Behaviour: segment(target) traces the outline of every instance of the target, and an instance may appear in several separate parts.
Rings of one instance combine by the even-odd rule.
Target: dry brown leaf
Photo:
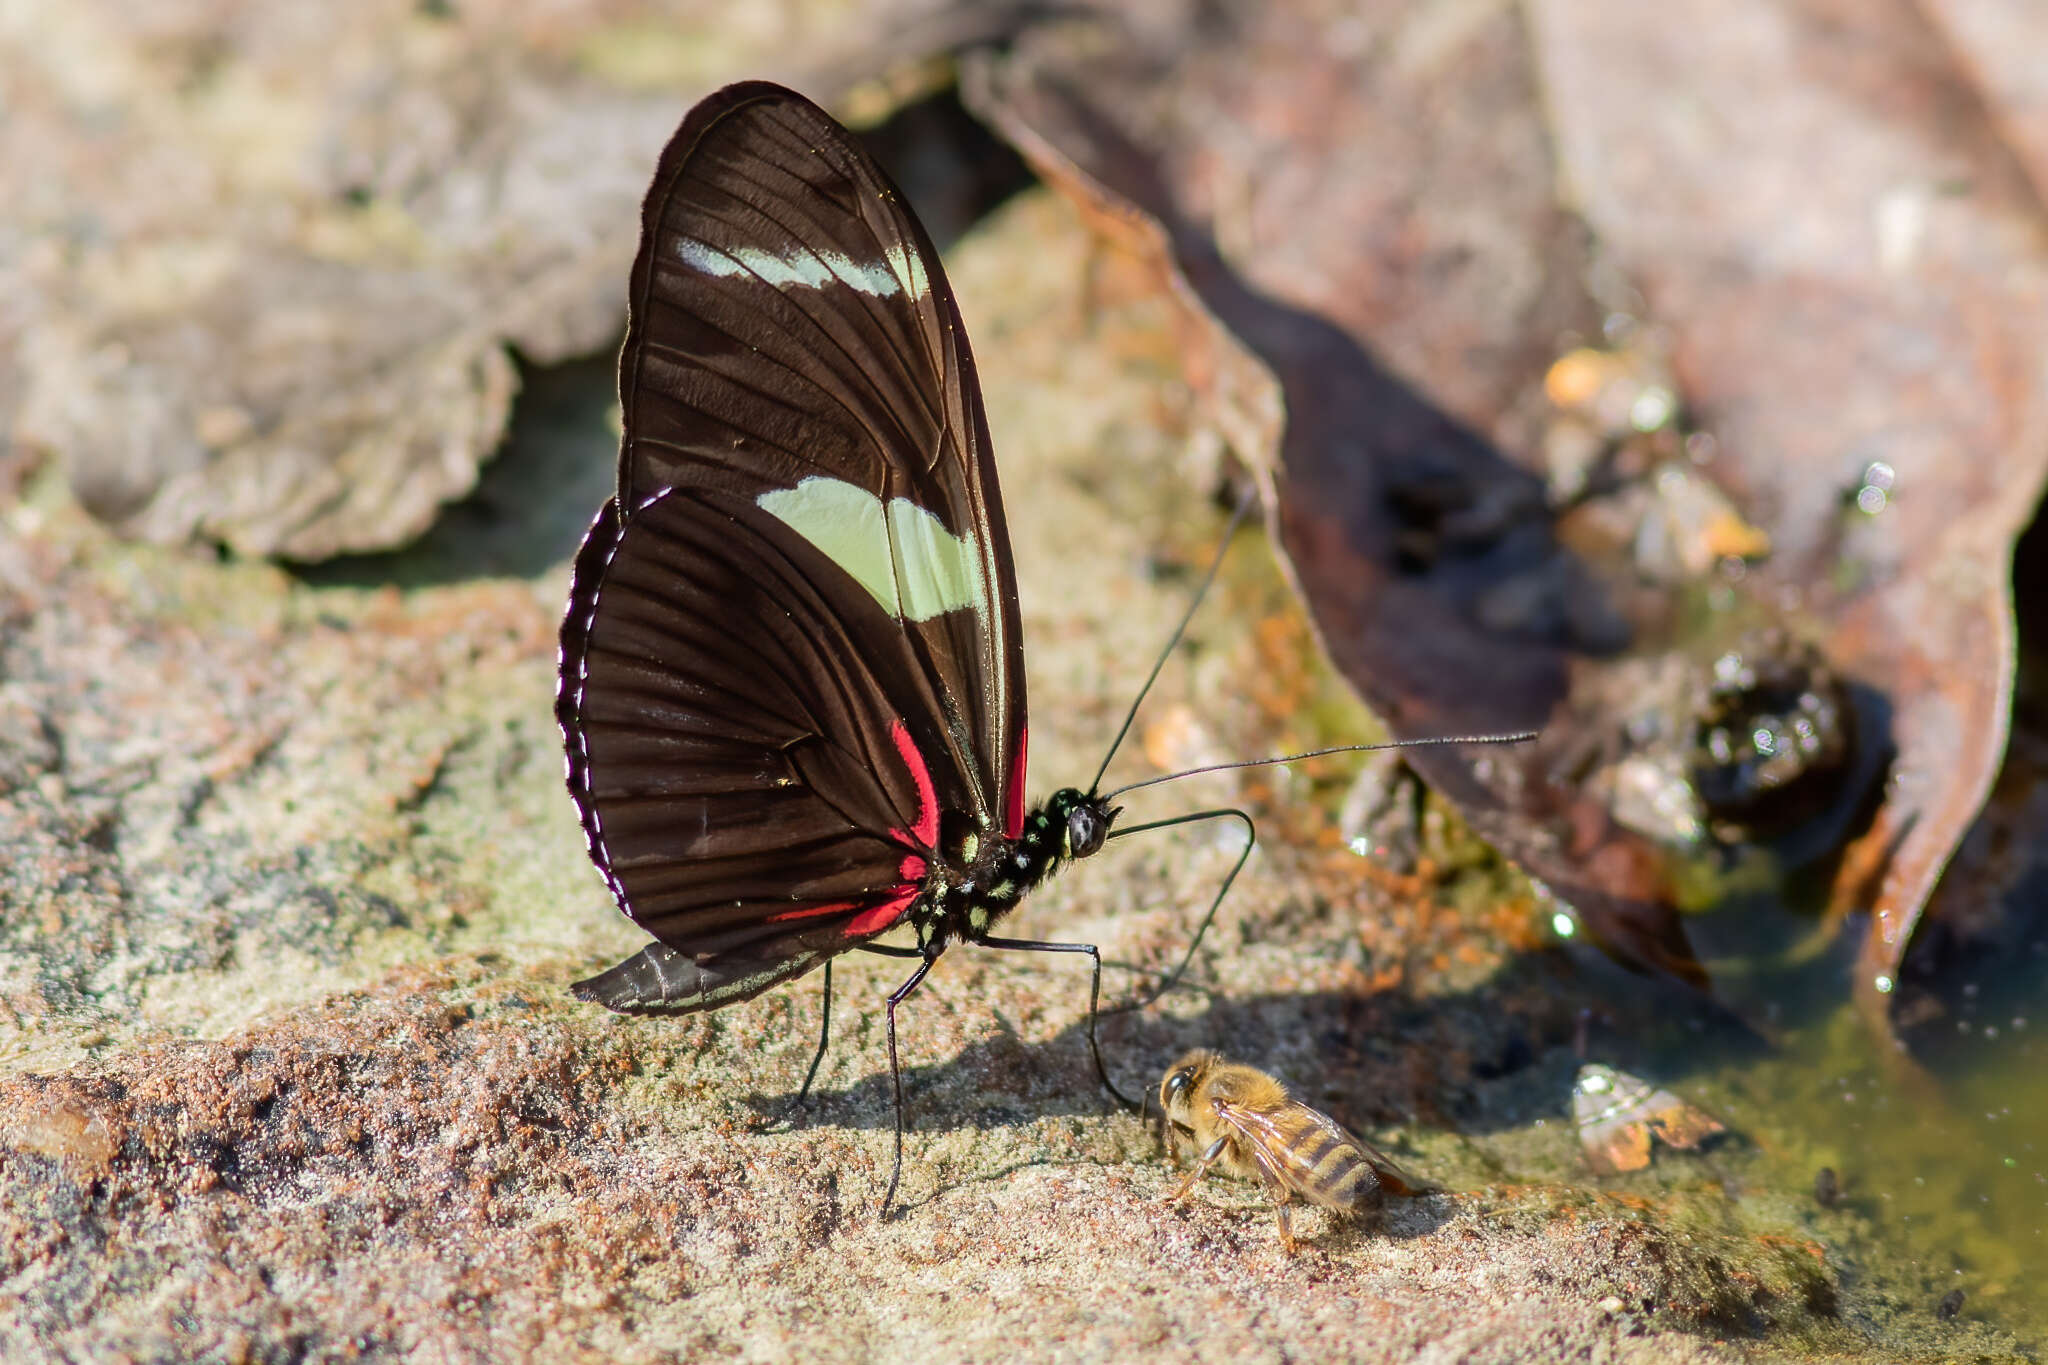
[[[1640,815],[1667,805],[1695,726],[1742,727],[1715,670],[1782,679],[1826,728],[1807,735],[1815,767],[1771,773],[1768,748],[1737,762],[1754,802],[1812,773],[1826,797],[1790,803],[1817,828],[1800,861],[1835,860],[1835,907],[1871,927],[1860,980],[1873,997],[1893,980],[1929,890],[1982,803],[2004,746],[2013,666],[2009,558],[2048,468],[2048,242],[2038,200],[2017,171],[2037,122],[2031,73],[1993,55],[2030,22],[1968,4],[1930,5],[1975,60],[1969,69],[1904,0],[1639,7],[1620,0],[1540,0],[1532,5],[1290,4],[1207,16],[1158,0],[1097,23],[1037,34],[976,74],[979,105],[1126,248],[1148,257],[1184,305],[1194,375],[1218,424],[1273,483],[1278,537],[1333,659],[1399,735],[1544,728],[1541,745],[1513,754],[1424,750],[1413,761],[1490,838],[1558,893],[1623,961],[1705,981],[1675,908],[1685,844],[1730,825],[1726,811],[1681,810],[1659,831]],[[1638,433],[1611,439],[1642,490],[1573,507],[1557,494],[1558,421],[1542,390],[1553,361],[1590,341],[1627,348],[1672,379]],[[1716,626],[1685,635],[1691,598],[1721,602]],[[1649,528],[1682,541],[1644,558]]]

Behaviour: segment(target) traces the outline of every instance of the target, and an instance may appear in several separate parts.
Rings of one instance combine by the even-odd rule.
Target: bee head
[[[1192,1093],[1204,1075],[1222,1058],[1210,1050],[1198,1049],[1186,1054],[1168,1070],[1161,1083],[1159,1095],[1162,1108],[1170,1118],[1185,1114],[1190,1106]]]

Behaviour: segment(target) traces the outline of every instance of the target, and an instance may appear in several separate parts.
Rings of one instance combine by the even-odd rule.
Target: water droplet
[[[1630,423],[1638,431],[1647,433],[1659,430],[1671,420],[1676,407],[1675,396],[1663,386],[1649,386],[1636,397],[1630,408]]]

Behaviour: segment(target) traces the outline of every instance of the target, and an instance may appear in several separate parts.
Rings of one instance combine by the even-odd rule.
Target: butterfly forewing
[[[1007,789],[1019,765],[1024,698],[1014,576],[978,384],[953,295],[927,236],[873,160],[824,112],[787,90],[755,83],[730,88],[696,108],[665,151],[646,204],[620,379],[625,425],[620,474],[621,505],[629,509],[657,488],[699,481],[752,494],[782,489],[791,523],[813,531],[866,518],[876,533],[837,547],[879,596],[892,598],[932,683],[931,702],[944,722],[948,764],[975,777],[976,819],[1008,824]]]
[[[618,496],[599,516],[575,565],[557,712],[567,740],[570,781],[595,859],[623,910],[667,945],[660,967],[667,1008],[704,1008],[760,990],[899,922],[919,892],[946,817],[1014,835],[1021,813],[1024,705],[1013,572],[972,362],[936,253],[881,172],[826,114],[778,86],[736,86],[697,106],[669,144],[646,203],[620,374],[624,421]]]

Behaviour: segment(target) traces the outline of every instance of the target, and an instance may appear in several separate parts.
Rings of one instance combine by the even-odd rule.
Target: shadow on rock
[[[616,360],[611,352],[562,365],[522,368],[523,389],[517,401],[504,449],[483,469],[471,494],[445,507],[425,535],[402,551],[345,556],[297,569],[302,580],[320,587],[415,588],[460,583],[483,577],[536,578],[565,563],[577,549],[593,515],[614,490],[618,447],[616,419],[609,415],[616,402]]]
[[[1623,977],[1598,1015],[1581,1005],[1590,996],[1561,955],[1541,954],[1513,960],[1492,978],[1465,992],[1423,996],[1406,991],[1273,993],[1234,998],[1208,992],[1202,1013],[1177,1018],[1156,1011],[1103,1015],[1098,1028],[1102,1054],[1115,1085],[1157,1114],[1156,1089],[1167,1065],[1191,1048],[1208,1047],[1277,1075],[1303,1101],[1367,1136],[1389,1127],[1421,1127],[1477,1136],[1569,1115],[1571,1078],[1580,1053],[1675,1080],[1765,1046],[1720,1009],[1672,1010],[1669,986]],[[906,1132],[1016,1128],[1053,1118],[1097,1116],[1119,1108],[1095,1075],[1084,1021],[1043,1042],[1028,1042],[997,1012],[989,1032],[946,1061],[902,1068]],[[892,1079],[884,1066],[841,1088],[818,1087],[790,1120],[799,1128],[813,1124],[887,1130],[896,1123]],[[793,1090],[755,1093],[745,1101],[766,1121],[784,1113],[796,1098]],[[906,1036],[917,1027],[914,1005],[898,1015]],[[1183,985],[1178,997],[1203,990]]]

